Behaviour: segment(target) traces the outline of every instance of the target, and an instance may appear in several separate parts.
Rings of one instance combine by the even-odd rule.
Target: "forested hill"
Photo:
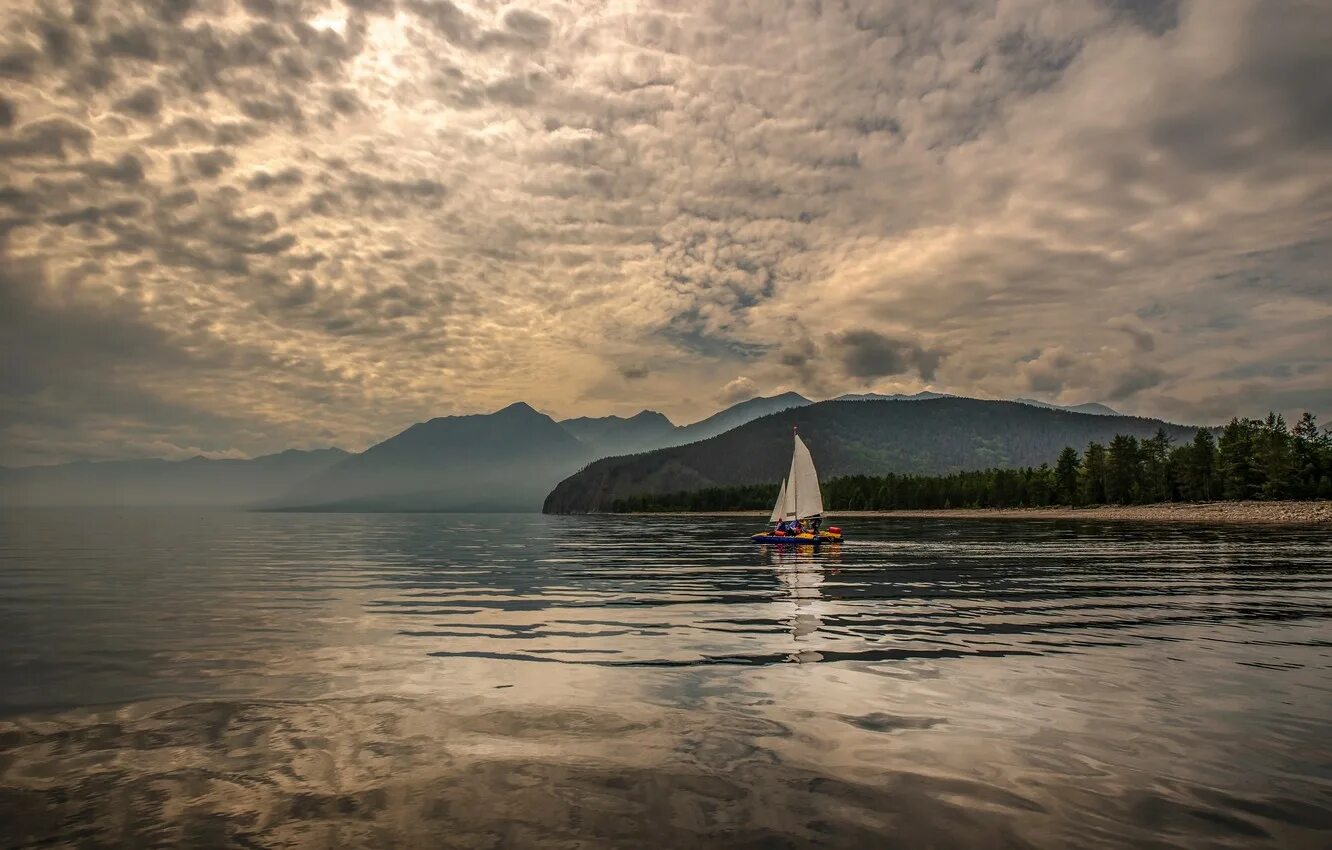
[[[781,411],[701,442],[631,456],[601,459],[561,482],[544,501],[546,513],[578,513],[610,510],[614,501],[632,496],[781,481],[790,463],[792,427],[796,425],[812,453],[821,477],[899,473],[939,474],[967,470],[1053,464],[1063,447],[1109,440],[1118,434],[1149,437],[1162,427],[1175,440],[1191,439],[1196,429],[1144,418],[1085,414],[1039,408],[1013,402],[948,397],[903,404],[890,401],[828,401]]]

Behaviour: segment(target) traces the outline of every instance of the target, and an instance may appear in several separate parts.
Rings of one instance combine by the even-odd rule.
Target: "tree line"
[[[996,468],[939,475],[899,474],[845,476],[831,479],[822,486],[826,511],[913,509],[964,507],[995,508],[1231,500],[1332,499],[1332,428],[1320,430],[1313,415],[1306,412],[1292,429],[1279,414],[1271,413],[1264,419],[1236,418],[1217,432],[1200,427],[1189,441],[1176,444],[1163,429],[1150,439],[1118,434],[1106,444],[1092,441],[1080,452],[1072,446],[1063,448],[1054,465],[1009,469]],[[779,484],[706,488],[665,494],[650,494],[614,500],[613,512],[767,510],[776,500]]]

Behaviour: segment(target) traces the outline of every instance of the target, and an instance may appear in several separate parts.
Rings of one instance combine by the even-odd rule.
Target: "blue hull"
[[[842,542],[842,536],[829,535],[825,533],[816,538],[812,537],[780,536],[768,534],[756,534],[751,537],[752,542],[760,544],[799,545],[814,545],[833,544]]]

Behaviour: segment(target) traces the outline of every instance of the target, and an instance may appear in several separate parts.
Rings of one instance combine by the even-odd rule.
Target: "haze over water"
[[[784,553],[747,543],[753,520],[453,515],[313,515],[178,511],[29,511],[0,515],[0,845],[528,847],[1327,847],[1332,835],[1332,537],[1325,531],[886,520],[848,522],[849,543],[816,553]]]

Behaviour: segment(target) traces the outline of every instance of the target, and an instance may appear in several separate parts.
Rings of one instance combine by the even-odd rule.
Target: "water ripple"
[[[1326,530],[1156,527],[1056,522],[1011,523],[857,520],[845,546],[790,552],[749,545],[747,519],[494,516],[306,516],[205,512],[30,512],[0,516],[0,825],[0,846],[845,847],[1325,847],[1332,832],[1332,639],[1332,537]]]

